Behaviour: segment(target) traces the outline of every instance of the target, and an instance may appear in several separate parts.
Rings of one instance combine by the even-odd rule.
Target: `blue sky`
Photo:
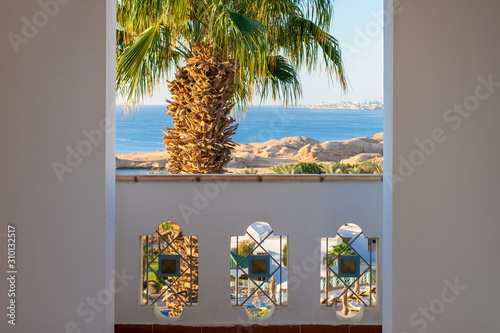
[[[302,83],[303,93],[302,99],[298,100],[297,104],[310,104],[333,101],[344,101],[383,100],[383,27],[382,18],[383,0],[336,0],[334,18],[330,33],[339,40],[342,49],[345,68],[349,81],[349,89],[348,93],[342,93],[337,84],[330,83],[325,73],[321,72],[309,73],[305,71],[300,72],[300,78]],[[165,100],[169,95],[165,84],[161,84],[156,90],[152,97],[144,101],[144,104],[155,105],[166,104]],[[273,101],[267,101],[263,104],[273,104]],[[256,104],[261,99],[254,99]]]

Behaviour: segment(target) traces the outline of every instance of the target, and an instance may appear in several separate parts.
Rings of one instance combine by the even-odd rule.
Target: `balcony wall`
[[[244,235],[247,227],[255,221],[269,222],[277,235],[288,235],[289,249],[289,303],[287,308],[277,309],[266,324],[273,325],[291,325],[308,324],[341,325],[332,308],[324,309],[319,305],[319,293],[320,255],[318,251],[321,237],[333,236],[344,223],[355,223],[362,227],[366,237],[382,237],[382,176],[326,176],[321,179],[317,176],[256,176],[252,175],[215,177],[214,176],[118,176],[117,185],[116,246],[116,269],[134,277],[124,290],[116,294],[116,324],[158,324],[151,308],[139,307],[140,261],[140,235],[153,234],[159,224],[165,221],[173,221],[179,224],[187,236],[199,236],[199,305],[195,308],[186,307],[176,325],[198,326],[207,325],[252,325],[243,308],[230,308],[229,248],[231,235]],[[366,311],[361,324],[379,325],[382,320],[381,306],[378,310]]]

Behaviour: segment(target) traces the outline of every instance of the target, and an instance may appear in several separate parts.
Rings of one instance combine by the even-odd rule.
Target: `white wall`
[[[114,116],[113,61],[114,25],[106,23],[106,16],[114,17],[114,1],[44,1],[40,3],[53,3],[44,10],[37,1],[3,1],[0,6],[1,68],[0,105],[1,109],[0,134],[0,173],[3,177],[0,193],[0,234],[6,233],[8,223],[17,226],[16,326],[7,324],[6,309],[7,304],[6,255],[7,241],[0,237],[0,266],[1,332],[104,332],[113,330],[113,303],[109,303],[105,309],[99,306],[94,318],[85,322],[91,315],[79,316],[76,311],[80,303],[98,295],[105,287],[113,265],[113,214],[113,163],[109,164],[106,175],[105,162],[106,150],[110,151],[113,159],[113,133],[107,140],[85,145],[82,130],[97,130],[108,110],[110,118]],[[85,156],[71,165],[66,164],[67,146],[75,150],[79,147]],[[67,168],[60,182],[52,166],[54,161]],[[16,54],[8,37],[21,41]],[[105,199],[108,199],[108,216],[106,221]],[[106,230],[109,247],[105,253]],[[107,194],[105,188],[106,180],[108,185]]]
[[[500,298],[499,278],[500,230],[500,177],[497,169],[500,164],[499,146],[500,136],[500,84],[493,87],[494,91],[488,91],[477,78],[492,75],[493,81],[500,82],[500,44],[498,39],[500,30],[500,2],[493,0],[468,1],[464,0],[420,1],[402,0],[402,11],[394,17],[394,88],[393,147],[395,191],[393,201],[393,289],[392,310],[393,332],[498,332],[500,325],[498,302]],[[408,160],[410,156],[419,164],[416,141],[429,138],[435,128],[442,129],[447,139],[436,145],[435,152],[429,154],[411,173],[402,169],[401,157]],[[448,110],[469,102],[473,111],[465,111],[463,117]],[[454,279],[467,289],[451,292],[445,280],[453,283]],[[421,316],[429,306],[435,310]],[[472,103],[480,98],[477,109]]]
[[[124,269],[136,278],[116,299],[116,322],[121,324],[132,323],[157,323],[152,309],[138,307],[140,260],[139,235],[153,234],[160,223],[171,220],[179,224],[187,236],[199,236],[199,303],[197,308],[186,308],[176,324],[185,325],[237,324],[244,325],[250,324],[243,309],[230,309],[230,292],[229,255],[231,235],[244,235],[248,226],[255,221],[264,221],[270,224],[276,235],[288,235],[290,271],[288,275],[289,305],[287,309],[277,309],[267,324],[318,324],[341,325],[332,309],[323,310],[319,304],[320,262],[319,246],[321,237],[334,236],[341,225],[350,222],[358,224],[368,237],[380,237],[382,232],[382,182],[284,183],[212,183],[146,182],[117,182],[116,251],[116,270]],[[382,313],[378,311],[365,311],[363,323],[381,324]],[[193,214],[182,214],[182,208],[186,211],[188,206]],[[199,193],[208,193],[204,201]]]

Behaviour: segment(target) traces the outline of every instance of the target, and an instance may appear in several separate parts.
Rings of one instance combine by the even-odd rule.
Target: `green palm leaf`
[[[270,96],[274,101],[280,97],[286,102],[284,103],[289,104],[297,98],[301,97],[302,95],[301,85],[294,67],[282,56],[268,56],[267,63],[268,71],[266,76],[262,80],[260,88],[261,92],[261,101],[263,101]]]
[[[299,16],[294,16],[291,20],[291,24],[293,28],[298,30],[302,40],[308,40],[308,47],[310,48],[309,52],[316,54],[318,53],[317,46],[321,47],[324,62],[330,74],[335,74],[336,79],[340,83],[343,90],[347,90],[347,80],[344,73],[343,65],[341,59],[341,50],[338,41],[332,36],[323,30],[312,21]],[[308,62],[310,69],[314,68],[315,62]],[[315,42],[311,44],[311,38]]]
[[[172,49],[169,42],[169,31],[167,27],[160,25],[156,25],[147,29],[138,37],[136,41],[125,50],[118,59],[117,64],[117,84],[118,92],[122,94],[126,104],[130,104],[145,96],[151,95],[154,87],[165,75],[183,56],[182,50],[176,49]]]
[[[343,91],[348,87],[342,63],[339,42],[328,33],[333,12],[333,0],[242,0],[238,1],[218,0],[119,0],[117,4],[117,90],[127,104],[134,104],[149,95],[162,79],[171,78],[172,70],[184,58],[188,57],[194,46],[200,43],[211,43],[218,48],[220,56],[237,64],[237,71],[233,84],[235,102],[244,109],[255,95],[261,95],[262,100],[268,97],[289,104],[301,96],[301,88],[298,76],[298,69],[304,66],[310,71],[325,67],[331,78],[339,82]],[[278,59],[274,68],[272,59]]]

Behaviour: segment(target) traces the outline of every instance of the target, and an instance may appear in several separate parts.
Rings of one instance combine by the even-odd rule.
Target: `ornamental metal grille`
[[[231,306],[244,307],[249,314],[256,317],[265,317],[274,306],[286,306],[288,301],[287,289],[287,236],[275,236],[270,225],[264,222],[256,222],[249,227],[244,236],[231,236],[231,248],[230,257],[231,281],[230,286]]]
[[[184,236],[180,227],[175,222],[165,222],[159,226],[154,235],[141,236],[142,250],[142,304],[152,306],[157,305],[162,314],[168,317],[175,317],[181,314],[185,306],[192,306],[198,302],[198,240],[196,236]]]
[[[377,306],[377,289],[376,262],[377,238],[365,238],[362,230],[357,225],[348,223],[339,229],[335,237],[321,238],[323,267],[321,274],[321,291],[320,304],[329,307],[334,307],[338,314],[346,318],[354,316],[361,311],[360,306],[368,308]]]

